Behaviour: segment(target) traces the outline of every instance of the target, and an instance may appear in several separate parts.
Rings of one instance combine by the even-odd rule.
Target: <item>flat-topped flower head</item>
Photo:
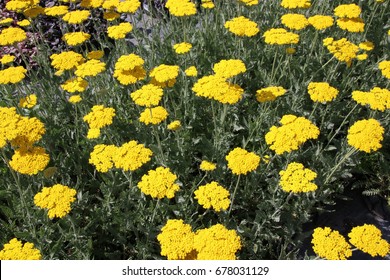
[[[27,35],[25,31],[22,29],[18,27],[7,27],[9,28],[2,29],[0,33],[0,46],[6,46],[13,45],[13,44],[21,42],[27,39]]]
[[[310,7],[311,5],[311,0],[282,0],[281,2],[281,6],[287,9],[306,9]]]
[[[149,195],[154,198],[161,199],[165,197],[170,199],[174,197],[175,193],[180,189],[179,184],[175,183],[177,179],[177,176],[171,172],[169,168],[162,167],[158,167],[154,170],[151,170],[146,174],[142,176],[141,180],[138,184],[138,187],[144,194]]]
[[[335,99],[337,96],[339,92],[337,89],[329,85],[329,83],[325,82],[310,82],[308,86],[308,92],[310,96],[311,99],[315,102],[329,102]]]
[[[308,19],[302,14],[284,14],[281,18],[281,20],[282,24],[286,26],[288,28],[294,30],[299,30],[303,29],[309,25]]]
[[[334,20],[331,16],[321,15],[315,15],[308,18],[308,20],[309,24],[313,26],[316,30],[323,30],[330,27],[334,24]]]
[[[35,247],[33,243],[27,242],[23,244],[21,241],[16,238],[12,238],[8,243],[3,245],[5,246],[3,248],[0,252],[0,260],[38,260],[42,259],[42,257],[41,252],[37,249]]]
[[[50,160],[50,158],[45,149],[41,147],[30,146],[24,147],[24,146],[15,150],[14,154],[9,162],[10,167],[14,170],[21,174],[30,175],[35,175],[39,172],[44,170],[48,164]]]
[[[260,31],[256,23],[247,18],[243,16],[241,16],[232,19],[226,22],[224,26],[227,29],[234,34],[238,36],[249,37],[255,36]]]
[[[189,0],[167,0],[165,6],[172,15],[179,17],[195,15],[197,11],[196,8],[195,4],[193,3]]]
[[[299,41],[299,35],[288,31],[286,29],[280,28],[272,28],[268,30],[263,34],[264,39],[267,44],[276,45],[297,44]]]
[[[3,70],[0,70],[0,84],[5,84],[3,85],[10,84],[16,84],[20,82],[25,78],[27,71],[23,66],[19,66],[13,67],[15,66],[11,66]]]
[[[71,11],[66,13],[62,18],[64,21],[70,24],[78,24],[82,23],[86,20],[87,20],[90,15],[90,11],[86,10],[74,10],[76,11]]]
[[[74,68],[85,61],[82,55],[73,51],[65,51],[63,52],[58,54],[54,54],[50,56],[51,62],[52,60],[51,64],[55,70],[70,70]]]
[[[303,164],[295,162],[289,163],[286,169],[279,172],[280,178],[279,183],[281,187],[285,192],[300,193],[314,191],[318,188],[316,184],[312,182],[317,176],[315,172],[307,168],[304,168]]]
[[[178,43],[173,45],[173,47],[174,51],[178,54],[183,54],[187,53],[191,50],[192,46],[192,44],[185,42],[181,42],[183,43]]]
[[[152,84],[148,84],[143,86],[139,89],[131,93],[130,95],[132,99],[135,103],[136,104],[140,106],[144,106],[148,107],[157,106],[161,100],[163,96],[163,90],[160,86],[156,86]]]
[[[161,106],[156,106],[158,107],[149,108],[145,108],[145,110],[140,114],[139,121],[147,125],[151,124],[155,125],[159,124],[165,120],[166,120],[168,116],[168,112],[165,108]]]
[[[203,171],[212,171],[216,169],[217,165],[214,163],[204,160],[203,160],[200,165],[200,169]]]
[[[354,227],[348,235],[350,243],[363,252],[367,253],[373,257],[379,256],[384,257],[390,253],[390,244],[386,240],[382,238],[382,234],[381,230],[374,225],[370,224],[365,224],[362,226],[358,226]]]
[[[312,237],[312,247],[314,251],[319,257],[324,258],[330,260],[345,260],[352,256],[351,246],[339,232],[328,227],[321,228],[319,227],[314,230]]]
[[[123,55],[119,58],[115,64],[114,72],[114,76],[121,84],[126,85],[133,84],[146,78],[146,71],[144,68],[144,60],[139,56],[135,54],[130,54],[128,55]]]
[[[222,60],[217,63],[213,66],[213,70],[215,74],[215,76],[221,77],[225,79],[228,79],[238,75],[247,71],[246,67],[243,61],[239,59],[229,59],[227,60]]]
[[[388,79],[390,79],[390,61],[386,60],[383,61],[379,63],[378,62],[378,67],[381,71],[382,75]]]
[[[383,140],[384,129],[378,121],[374,119],[367,119],[363,120],[357,121],[348,129],[347,141],[348,139],[348,144],[357,149],[364,152],[369,153],[376,151],[382,147],[381,141]]]
[[[227,210],[230,204],[230,198],[229,200],[230,192],[223,187],[214,181],[208,184],[200,186],[194,193],[195,197],[200,205],[207,209],[213,208],[216,212]]]
[[[151,157],[154,153],[148,148],[134,140],[132,140],[123,144],[116,149],[115,153],[112,158],[116,168],[120,168],[125,171],[134,171],[138,169],[151,160]]]
[[[105,70],[106,64],[103,62],[99,60],[95,59],[91,59],[81,64],[76,67],[75,75],[82,78],[89,77],[93,77],[97,75]]]
[[[64,34],[62,38],[69,46],[76,46],[81,44],[90,38],[91,35],[87,33],[83,32],[71,32]]]
[[[123,22],[125,23],[121,23],[118,25],[111,26],[107,28],[107,32],[109,37],[113,39],[124,39],[128,33],[129,33],[133,30],[133,26],[128,22]]]
[[[66,91],[71,93],[80,92],[84,92],[88,86],[88,82],[82,78],[80,77],[75,77],[66,81],[62,84],[60,86],[62,89]]]
[[[278,97],[283,95],[288,91],[282,87],[278,86],[270,86],[272,87],[268,87],[260,89],[256,91],[256,99],[257,101],[262,103],[265,102],[277,100],[275,99]]]
[[[372,110],[378,110],[383,112],[384,111],[388,109],[390,109],[390,90],[384,88],[374,87],[374,88],[369,91],[370,92],[358,91],[353,91],[352,94],[352,99],[356,101],[358,103],[362,105],[369,105]]]
[[[118,149],[115,145],[111,145],[99,144],[95,146],[94,146],[93,150],[90,154],[89,163],[95,166],[96,170],[104,173],[109,171],[114,165],[113,157],[117,154]]]
[[[228,167],[232,172],[233,174],[237,175],[241,175],[241,174],[245,175],[250,172],[256,170],[260,162],[260,157],[254,153],[253,152],[249,152],[244,149],[238,147],[236,148],[235,148],[231,151],[229,153],[226,157],[226,159],[228,163]]]
[[[358,5],[354,4],[341,4],[334,9],[334,14],[336,17],[345,18],[357,18],[359,17],[361,13],[361,9]]]

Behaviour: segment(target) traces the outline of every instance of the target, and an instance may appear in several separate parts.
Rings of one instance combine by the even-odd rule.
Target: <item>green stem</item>
[[[345,161],[346,160],[352,156],[357,150],[355,148],[351,148],[341,159],[331,170],[329,175],[326,178],[324,182],[324,185],[326,185],[332,177],[332,176]]]
[[[233,192],[233,193],[230,206],[228,213],[229,216],[230,214],[231,213],[234,202],[235,197],[239,184],[241,176],[241,174],[239,174],[238,177],[235,188]]]

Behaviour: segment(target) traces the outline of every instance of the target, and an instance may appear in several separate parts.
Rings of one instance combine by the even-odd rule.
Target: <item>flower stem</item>
[[[235,197],[239,184],[241,176],[241,174],[239,174],[238,177],[235,188],[233,193],[231,202],[230,207],[228,213],[229,216],[232,210],[233,205]]]

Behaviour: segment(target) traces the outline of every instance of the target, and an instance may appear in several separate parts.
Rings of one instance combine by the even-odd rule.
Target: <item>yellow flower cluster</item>
[[[166,256],[168,260],[183,260],[188,258],[194,250],[193,246],[195,234],[192,230],[191,225],[185,224],[183,220],[174,219],[170,219],[162,228],[160,234],[158,234],[157,239],[159,241],[161,248],[161,255]]]
[[[90,15],[90,11],[86,10],[74,10],[76,11],[71,11],[66,13],[62,18],[64,21],[70,24],[79,24],[87,20]]]
[[[327,28],[332,26],[334,24],[334,20],[331,16],[321,15],[315,15],[308,18],[308,20],[309,24],[313,26],[316,30],[323,30]]]
[[[237,147],[236,147],[225,157],[228,163],[228,167],[232,172],[233,174],[238,175],[242,174],[245,175],[249,172],[256,170],[260,162],[260,157],[254,153],[253,152],[249,152],[244,149]]]
[[[133,26],[129,23],[127,22],[123,22],[125,23],[121,23],[118,25],[111,26],[107,28],[107,32],[109,37],[113,39],[124,39],[128,33],[129,33],[133,30]]]
[[[45,169],[50,160],[49,156],[46,152],[44,148],[40,147],[28,146],[26,147],[24,146],[17,149],[9,162],[10,167],[14,170],[22,174],[29,175],[34,175],[41,171]]]
[[[19,104],[20,107],[25,108],[29,108],[29,109],[34,107],[37,103],[37,96],[35,94],[31,94],[25,97],[20,99]]]
[[[71,210],[71,203],[76,200],[76,190],[60,184],[56,184],[51,187],[44,187],[41,192],[37,193],[34,197],[34,201],[35,205],[41,208],[48,210],[48,215],[50,219],[57,218],[55,217],[61,218],[67,215]]]
[[[347,137],[348,141],[348,144],[361,151],[368,153],[375,151],[382,147],[381,141],[383,140],[384,129],[378,121],[374,119],[368,119],[366,120],[361,120],[356,122],[348,129],[348,133]]]
[[[282,125],[281,127],[272,126],[269,131],[265,136],[266,143],[271,146],[269,147],[277,153],[275,154],[282,154],[285,152],[290,152],[298,149],[300,145],[304,144],[307,140],[312,139],[317,139],[320,133],[320,131],[317,126],[316,126],[307,119],[303,117],[298,117],[294,115],[284,115],[280,121]]]
[[[62,38],[69,46],[76,46],[84,42],[89,39],[91,35],[87,33],[83,32],[71,32],[64,34]]]
[[[303,29],[309,25],[309,22],[305,15],[301,14],[284,14],[281,18],[281,20],[282,24],[291,29],[295,30],[299,30]]]
[[[27,37],[26,32],[22,29],[18,27],[9,27],[2,30],[1,29],[0,36],[0,46],[3,46],[12,45],[16,43],[24,41]]]
[[[14,61],[15,60],[15,56],[7,54],[5,56],[4,54],[0,60],[0,63],[4,65],[8,64]]]
[[[387,78],[390,79],[390,61],[385,60],[383,61],[379,63],[378,62],[378,67],[381,71],[382,75]]]
[[[268,30],[262,35],[264,36],[266,44],[276,45],[297,44],[298,44],[299,40],[299,35],[288,31],[282,28],[272,28]]]
[[[131,93],[130,95],[132,99],[135,103],[136,104],[140,106],[144,106],[148,107],[157,106],[160,101],[161,101],[163,94],[163,90],[160,86],[152,85],[154,84],[149,84],[143,86],[139,89]]]
[[[6,3],[6,9],[13,11],[20,12],[24,10],[34,6],[39,5],[39,0],[11,0]]]
[[[120,13],[135,13],[141,5],[141,2],[138,0],[127,0],[125,1],[120,1],[117,6],[117,11]]]
[[[259,2],[259,0],[238,0],[241,2],[245,4],[246,5],[250,6],[257,5]]]
[[[353,91],[352,94],[352,98],[358,103],[362,105],[370,105],[370,108],[374,110],[378,110],[383,112],[384,110],[389,109],[390,109],[390,90],[377,87],[372,88],[369,92],[359,91]]]
[[[357,54],[359,51],[359,47],[346,39],[347,38],[343,38],[339,40],[334,40],[334,38],[328,37],[323,40],[323,43],[332,54],[340,61],[347,63],[348,66],[350,66],[352,62],[352,59],[356,58]]]
[[[117,152],[118,148],[117,146],[113,145],[97,144],[99,145],[94,146],[93,150],[90,154],[89,163],[95,166],[97,170],[97,171],[102,172],[104,173],[109,171],[109,169],[113,168],[114,164],[113,158]]]
[[[341,29],[346,30],[350,32],[363,32],[364,30],[365,25],[363,20],[359,17],[361,13],[361,9],[358,5],[354,4],[344,4],[337,6],[334,10],[335,17],[336,16],[340,18],[338,19],[337,20],[337,24]]]
[[[194,193],[195,195],[195,199],[197,199],[199,204],[203,206],[206,210],[212,208],[219,213],[222,209],[226,211],[230,204],[229,194],[230,196],[230,192],[216,182],[212,180],[212,182],[205,185],[200,186]]]
[[[62,5],[58,5],[60,6],[55,6],[44,8],[44,14],[48,16],[61,16],[66,14],[67,12],[68,14],[68,6]]]
[[[170,199],[174,197],[176,191],[178,191],[180,187],[175,181],[177,180],[177,176],[171,172],[169,168],[162,167],[158,167],[154,170],[149,170],[148,173],[142,176],[141,180],[138,184],[139,189],[145,194],[155,198],[161,199],[165,197]]]
[[[191,66],[189,67],[186,69],[185,69],[184,73],[185,71],[186,76],[192,77],[196,77],[198,74],[198,72],[195,66]]]
[[[337,89],[329,85],[329,83],[325,82],[310,82],[308,86],[308,92],[312,101],[317,102],[329,102],[335,99],[337,96],[339,92]]]
[[[0,84],[14,84],[18,83],[24,79],[27,72],[27,70],[22,66],[15,66],[17,67],[12,66],[0,71]]]
[[[321,228],[319,227],[314,230],[311,243],[313,244],[313,249],[316,254],[321,257],[330,260],[345,260],[351,256],[352,256],[352,252],[351,247],[345,239],[339,232],[328,227]]]
[[[234,34],[238,36],[242,36],[249,37],[255,36],[260,31],[256,23],[247,18],[243,16],[239,16],[228,21],[224,24],[224,27]]]
[[[365,24],[362,18],[351,18],[353,19],[347,18],[339,18],[341,19],[337,19],[337,24],[341,29],[346,30],[350,32],[354,32],[356,33],[363,32],[364,30]]]
[[[349,239],[350,238],[349,242],[357,248],[362,251],[371,255],[372,257],[379,256],[383,257],[390,254],[390,244],[386,240],[382,238],[382,233],[378,228],[371,224],[365,224],[362,226],[355,226],[348,235]]]
[[[64,90],[71,93],[77,92],[81,92],[85,91],[88,85],[88,82],[82,78],[80,77],[74,77],[61,84],[60,87]]]
[[[294,9],[301,8],[305,9],[310,7],[311,5],[311,1],[309,0],[282,0],[281,2],[281,6],[288,9]]]
[[[72,95],[74,96],[70,96],[68,100],[70,103],[75,104],[80,102],[81,100],[82,102],[82,99],[80,95]]]
[[[300,193],[314,191],[318,188],[317,185],[312,182],[317,176],[315,172],[307,168],[304,168],[303,164],[294,162],[288,164],[287,169],[279,172],[279,174],[281,177],[279,183],[281,187],[285,192]]]
[[[40,251],[34,247],[34,244],[29,242],[24,243],[24,244],[16,238],[12,238],[7,244],[4,244],[4,248],[0,251],[0,260],[38,260],[42,259],[42,257]]]
[[[140,168],[141,166],[150,161],[151,157],[153,154],[151,150],[147,148],[142,144],[138,144],[137,141],[133,140],[123,144],[119,147],[118,147],[113,155],[112,159],[114,163],[116,168],[119,168],[125,171],[134,171]]]
[[[76,66],[76,68],[75,75],[79,77],[84,78],[90,76],[95,76],[100,73],[104,71],[105,69],[106,64],[96,59],[91,59],[81,64]]]
[[[87,57],[89,59],[98,59],[98,60],[102,58],[104,55],[104,51],[98,50],[94,51],[88,52]]]
[[[361,9],[358,5],[354,4],[341,4],[334,9],[334,15],[341,18],[355,18],[359,17],[361,13]]]
[[[230,59],[228,60],[222,60],[217,63],[213,66],[213,70],[215,74],[215,76],[221,77],[225,79],[231,78],[242,73],[246,72],[246,67],[243,61],[239,59]]]
[[[184,54],[190,51],[192,47],[192,44],[185,42],[181,42],[183,43],[174,44],[173,47],[174,51],[178,54]]]
[[[172,219],[167,221],[166,225],[162,228],[161,232],[157,237],[161,247],[161,255],[166,257],[170,260],[186,260],[190,259],[207,260],[235,260],[236,258],[235,254],[241,247],[241,239],[234,230],[229,230],[221,224],[217,224],[205,229],[200,229],[194,233],[190,225],[185,224],[183,220]]]
[[[194,247],[197,252],[197,260],[235,260],[236,256],[235,255],[237,251],[241,249],[241,239],[234,230],[229,230],[221,224],[217,224],[205,229],[201,229],[196,232],[194,239]]]
[[[131,54],[127,55],[122,55],[115,64],[114,75],[122,85],[134,84],[138,81],[145,79],[146,75],[146,72],[144,68],[144,60],[139,56],[135,54]]]
[[[18,124],[21,118],[16,112],[16,108],[14,107],[8,108],[0,107],[0,119],[1,123],[0,128],[0,148],[3,148],[7,143],[7,141],[10,141],[14,139],[18,136]]]
[[[70,70],[74,68],[85,61],[82,55],[73,51],[66,51],[59,54],[54,54],[50,56],[51,61],[52,59],[51,65],[57,70],[63,71],[66,70]]]
[[[179,129],[180,127],[181,129],[181,122],[178,120],[176,120],[172,122],[168,125],[167,124],[167,129],[170,130],[175,131]]]
[[[96,105],[92,107],[91,112],[83,117],[83,120],[89,124],[89,129],[87,137],[87,138],[91,139],[100,137],[100,129],[111,124],[112,124],[113,117],[115,116],[115,109],[113,108],[106,108],[102,105]]]
[[[272,87],[268,87],[260,89],[256,91],[256,98],[258,102],[264,102],[273,101],[278,97],[283,95],[287,92],[283,87],[277,86],[270,86]]]
[[[147,125],[152,124],[156,125],[159,124],[164,121],[168,117],[168,113],[166,109],[165,108],[161,106],[156,106],[158,107],[149,108],[145,108],[145,110],[140,114],[139,121]]]
[[[35,142],[38,142],[46,131],[44,124],[40,120],[35,117],[27,118],[29,117],[21,117],[18,122],[17,127],[17,136],[11,140],[11,145],[14,147],[29,147],[33,146]]]
[[[171,14],[178,17],[195,15],[196,13],[196,7],[194,3],[193,3],[189,0],[167,0],[165,6],[169,11]]]
[[[176,83],[176,79],[179,73],[179,66],[175,65],[170,65],[162,64],[152,69],[149,75],[152,79],[151,83],[162,87],[171,87]]]
[[[200,169],[203,171],[211,171],[215,170],[217,166],[215,165],[217,164],[204,160],[203,160],[200,165]]]

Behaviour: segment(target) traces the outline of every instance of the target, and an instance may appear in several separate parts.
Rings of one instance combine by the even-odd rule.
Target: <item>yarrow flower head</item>
[[[341,29],[346,30],[350,32],[358,33],[360,32],[364,32],[365,23],[364,23],[363,19],[359,18],[341,18],[336,20],[337,24]]]
[[[382,238],[382,234],[380,230],[375,226],[371,224],[365,224],[362,226],[358,226],[354,227],[348,235],[350,243],[363,252],[367,253],[373,257],[379,256],[383,257],[390,254],[390,244],[386,240]]]
[[[173,121],[167,125],[167,129],[170,130],[175,131],[179,129],[180,127],[181,129],[181,122],[178,120],[174,120],[176,121]]]
[[[358,5],[354,4],[341,4],[334,9],[334,15],[341,18],[355,18],[359,17],[361,13],[361,9]]]
[[[203,171],[211,171],[215,170],[217,166],[215,165],[217,164],[204,160],[203,160],[200,165],[200,169]]]
[[[115,145],[111,145],[99,144],[95,146],[93,150],[90,154],[89,163],[95,166],[97,171],[102,172],[108,172],[114,165],[113,156],[117,153],[118,149]]]
[[[183,43],[179,43],[174,45],[173,46],[174,51],[178,54],[184,54],[190,51],[192,47],[192,44],[185,42],[181,42]]]
[[[42,256],[39,250],[35,248],[34,244],[29,242],[24,243],[24,244],[16,238],[12,238],[7,244],[4,244],[4,248],[0,251],[0,260],[38,260],[42,259]]]
[[[310,82],[308,86],[308,92],[310,96],[311,99],[315,102],[329,102],[335,99],[337,96],[339,92],[337,89],[329,85],[329,83],[325,82]]]
[[[25,78],[27,71],[23,66],[15,66],[17,67],[12,66],[0,71],[0,84],[15,84],[20,82]]]
[[[153,78],[152,82],[151,83],[158,85],[162,87],[167,87],[165,86],[171,87],[176,83],[176,79],[179,73],[179,66],[175,65],[170,65],[162,64],[152,69],[149,75],[149,76]]]
[[[311,5],[311,1],[309,0],[282,0],[281,5],[283,7],[289,9],[296,9],[301,8],[305,9],[310,7]]]
[[[70,46],[76,46],[81,44],[90,38],[91,35],[87,33],[83,32],[71,32],[63,35],[62,39]]]
[[[18,27],[9,27],[2,30],[1,29],[0,36],[0,46],[3,46],[12,45],[16,43],[21,42],[27,39],[27,35],[25,31],[22,29]]]
[[[116,7],[117,11],[120,13],[135,13],[141,5],[141,2],[138,0],[127,0],[125,1],[121,1]]]
[[[225,79],[231,78],[238,75],[239,74],[246,72],[246,67],[243,61],[239,59],[231,59],[227,60],[222,60],[217,63],[213,66],[213,70],[215,74],[215,76],[221,77]]]
[[[51,187],[44,187],[41,192],[37,193],[34,197],[34,201],[35,205],[41,208],[47,209],[49,218],[52,219],[57,217],[62,218],[68,214],[71,210],[71,203],[76,200],[76,190],[60,184],[57,184]]]
[[[254,153],[253,152],[249,152],[244,149],[238,147],[236,148],[235,148],[231,151],[229,153],[226,157],[226,159],[228,163],[228,167],[232,172],[233,174],[237,175],[241,175],[241,174],[245,175],[250,172],[256,170],[260,162],[260,157]]]
[[[20,107],[24,108],[28,108],[30,109],[34,107],[37,103],[37,96],[35,94],[31,94],[27,96],[20,99],[19,104]]]
[[[87,20],[90,15],[90,11],[86,10],[74,10],[76,11],[71,11],[66,13],[62,18],[64,21],[70,24],[79,24]]]
[[[282,125],[281,127],[272,126],[269,131],[265,136],[266,143],[271,146],[269,147],[277,153],[275,154],[282,154],[285,152],[290,152],[298,149],[300,145],[304,144],[307,140],[312,139],[317,139],[320,133],[320,131],[317,126],[316,126],[307,119],[303,117],[298,117],[294,115],[284,115],[280,121]]]
[[[73,93],[77,92],[81,92],[85,91],[88,86],[88,82],[82,78],[80,77],[75,77],[66,81],[62,84],[60,86],[62,89],[68,92]]]
[[[276,45],[297,44],[299,41],[299,35],[288,31],[282,28],[271,28],[264,33],[263,38],[264,36],[266,44]]]
[[[115,109],[113,108],[107,108],[102,105],[96,105],[92,107],[91,112],[83,117],[83,120],[89,124],[90,132],[88,132],[88,134],[87,138],[91,139],[99,137],[100,133],[100,129],[111,124],[112,124],[113,117],[115,116]],[[95,133],[97,129],[98,133]]]
[[[94,76],[104,71],[105,69],[106,64],[96,59],[91,59],[81,64],[76,67],[75,75],[82,78]]]
[[[264,102],[273,101],[278,97],[284,95],[287,91],[283,87],[277,86],[270,86],[272,87],[268,87],[260,89],[256,91],[256,98],[258,102]]]
[[[9,162],[10,167],[14,170],[22,174],[29,175],[34,175],[41,171],[43,171],[49,163],[50,159],[49,155],[46,152],[44,148],[40,147],[34,147],[29,146],[25,147],[21,147],[17,149]]]
[[[309,24],[313,26],[316,30],[323,30],[330,27],[334,24],[334,20],[331,16],[321,15],[315,15],[308,18],[308,20]]]
[[[141,180],[138,184],[139,189],[145,194],[155,198],[161,199],[165,197],[170,199],[174,197],[176,191],[180,189],[179,185],[175,181],[177,180],[177,176],[171,172],[169,168],[162,167],[158,167],[154,170],[151,170],[146,174],[142,176]]]
[[[147,125],[152,124],[156,125],[161,123],[162,122],[167,119],[168,115],[167,111],[164,107],[160,106],[159,106],[151,108],[147,108],[140,114],[139,121]]]
[[[50,56],[51,61],[52,59],[51,65],[57,70],[70,70],[74,68],[83,62],[84,60],[83,56],[81,54],[71,51],[66,51],[59,54],[54,54]]]
[[[113,155],[112,159],[114,163],[116,168],[120,168],[125,171],[134,171],[138,169],[151,160],[151,157],[153,154],[151,150],[147,148],[142,144],[138,144],[138,142],[134,140],[128,142],[123,144],[119,147],[118,147]]]
[[[4,54],[0,60],[0,63],[4,65],[11,63],[15,60],[15,56],[14,55],[6,54],[5,56]]]
[[[378,121],[374,119],[368,119],[362,120],[356,122],[348,129],[348,133],[347,138],[348,140],[348,144],[357,149],[364,152],[369,153],[377,150],[382,147],[381,141],[383,140],[384,129]]]
[[[144,60],[139,56],[135,54],[131,54],[127,55],[122,55],[115,64],[114,75],[122,85],[134,84],[138,81],[145,79],[146,75],[146,72],[144,68]]]
[[[334,39],[330,37],[323,39],[323,43],[329,51],[330,52],[340,61],[347,63],[348,66],[350,66],[352,62],[352,59],[356,58],[357,54],[359,51],[359,47],[346,39],[347,38],[343,38],[339,40],[334,40]]]
[[[227,29],[234,34],[238,36],[242,36],[249,37],[255,36],[260,31],[256,23],[247,18],[243,16],[240,16],[226,22],[224,26]]]
[[[161,255],[166,256],[168,260],[182,260],[187,259],[192,254],[194,250],[193,245],[194,241],[195,233],[193,233],[190,225],[183,222],[183,220],[173,219],[169,219],[166,224],[162,227],[161,232],[157,237],[161,247]]]
[[[319,227],[314,230],[311,243],[313,244],[313,249],[316,254],[322,258],[330,260],[345,260],[351,256],[352,256],[352,252],[351,247],[345,239],[339,232],[328,227],[321,228]]]
[[[212,208],[219,213],[222,210],[227,210],[230,204],[230,200],[229,198],[230,192],[223,187],[214,181],[208,184],[200,186],[194,193],[195,195],[195,199],[197,199],[199,204],[203,206],[206,210]]]
[[[314,191],[317,189],[317,185],[312,182],[317,176],[315,172],[307,168],[304,168],[303,164],[295,162],[291,162],[293,163],[288,164],[287,169],[279,172],[280,177],[280,181],[279,183],[282,188],[285,192],[300,193]]]
[[[390,90],[384,88],[374,87],[374,88],[369,91],[370,92],[358,91],[353,91],[352,94],[352,99],[353,99],[358,103],[362,105],[369,105],[371,109],[376,110],[382,111],[382,112],[388,109],[390,109]]]
[[[136,104],[140,106],[144,106],[148,107],[157,106],[159,102],[160,102],[163,96],[163,90],[160,86],[156,86],[152,84],[148,84],[133,92],[130,95],[132,99],[135,103]]]
[[[186,76],[192,77],[196,77],[198,74],[198,72],[195,66],[191,66],[189,67],[186,69],[185,69],[184,73],[185,71]]]
[[[193,3],[189,0],[167,0],[165,6],[169,11],[172,15],[179,17],[195,15],[196,13],[196,7],[194,3]]]
[[[248,6],[250,6],[257,5],[259,2],[259,0],[238,0]]]
[[[390,79],[390,61],[385,60],[383,61],[379,63],[378,62],[378,67],[381,71],[382,75],[387,78]]]
[[[111,26],[107,28],[107,32],[109,37],[113,39],[124,39],[128,33],[129,33],[132,31],[133,27],[129,22],[124,22],[126,23],[121,23],[118,25]]]
[[[295,30],[299,30],[303,29],[309,25],[309,23],[305,15],[301,14],[284,14],[281,18],[281,20],[282,24],[286,26],[288,28]]]
[[[241,239],[234,230],[229,230],[224,226],[220,224],[216,224],[206,229],[202,229],[197,231],[194,238],[194,247],[197,252],[197,260],[235,260],[236,258],[235,253],[242,248]]]

